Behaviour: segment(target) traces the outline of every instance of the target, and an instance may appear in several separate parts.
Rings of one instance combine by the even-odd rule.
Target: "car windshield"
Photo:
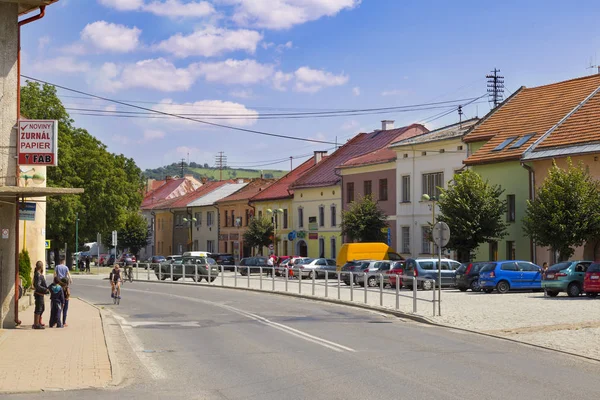
[[[562,263],[555,264],[548,268],[548,271],[556,272],[565,270],[569,268],[571,264],[570,262],[560,262]]]
[[[600,272],[600,263],[595,263],[591,265],[588,267],[587,272]]]
[[[183,264],[183,260],[181,259],[176,259],[178,260],[174,260],[173,263],[174,264]]]
[[[491,263],[489,264],[487,264],[480,269],[480,272],[490,272],[494,270],[496,265],[497,264]]]
[[[187,264],[193,264],[197,262],[199,262],[203,263],[204,260],[201,258],[190,257],[186,257],[181,260],[182,263]],[[179,263],[181,261],[177,260],[176,259],[175,263]]]
[[[360,269],[363,270],[369,268],[369,267],[371,263],[369,262],[362,262],[360,265]]]
[[[463,264],[456,270],[456,273],[463,273],[465,272],[467,267]]]
[[[210,265],[215,265],[217,264],[215,260],[212,258],[206,258],[206,263]]]

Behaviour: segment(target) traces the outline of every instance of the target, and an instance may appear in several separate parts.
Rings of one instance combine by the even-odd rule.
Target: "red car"
[[[389,284],[391,288],[395,288],[396,286],[396,275],[404,275],[404,273],[405,261],[396,261],[390,270],[385,273],[389,275],[388,278]],[[402,278],[399,278],[399,288],[402,288],[403,284]]]
[[[592,263],[588,268],[585,274],[584,280],[583,289],[587,296],[593,298],[597,297],[600,292],[600,263]]]

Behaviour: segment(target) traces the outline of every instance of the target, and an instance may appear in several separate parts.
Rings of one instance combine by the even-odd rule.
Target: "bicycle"
[[[118,305],[120,304],[120,300],[121,296],[120,297],[121,291],[121,289],[119,283],[121,282],[120,280],[116,282],[113,282],[112,293],[113,300],[113,304]]]
[[[124,278],[123,283],[128,280],[131,284],[133,281],[133,268],[130,264],[129,267],[124,261],[123,266],[125,280]]]

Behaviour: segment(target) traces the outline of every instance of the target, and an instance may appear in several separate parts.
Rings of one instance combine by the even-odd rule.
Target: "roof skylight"
[[[514,149],[518,148],[524,144],[534,136],[534,134],[527,134],[522,137],[509,148]]]
[[[504,141],[495,148],[494,147],[493,151],[500,151],[504,149],[518,137],[514,136],[504,140]]]

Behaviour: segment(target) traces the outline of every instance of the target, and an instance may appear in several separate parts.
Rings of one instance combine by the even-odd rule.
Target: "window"
[[[211,212],[207,212],[207,226],[212,226],[214,221],[214,212],[210,211]]]
[[[333,205],[330,207],[331,219],[331,226],[334,227],[337,225],[336,212],[336,207],[337,206]]]
[[[224,252],[227,253],[228,251],[228,242],[226,241],[222,242],[224,243]]]
[[[304,227],[303,212],[303,208],[299,207],[298,210],[298,224],[299,228],[303,228]]]
[[[379,200],[382,201],[387,201],[388,199],[388,180],[386,179],[380,179],[379,182]]]
[[[405,203],[410,202],[410,175],[406,175],[401,177],[402,193],[402,202]]]
[[[410,252],[410,228],[409,226],[405,226],[401,228],[402,249],[402,253],[407,254],[411,253]]]
[[[263,214],[261,209],[258,213],[259,220],[260,219],[262,219]]]
[[[319,258],[324,258],[325,248],[325,242],[324,238],[319,238]]]
[[[319,227],[324,227],[324,206],[319,206]]]
[[[353,202],[354,200],[354,182],[348,182],[346,186],[347,190],[346,202],[349,203]]]
[[[510,194],[512,195],[507,195],[507,222],[515,222],[516,218],[515,213],[515,195]]]
[[[522,137],[509,148],[514,149],[515,149],[520,147],[528,141],[535,135],[533,134],[527,134]]]
[[[537,272],[539,271],[539,267],[531,263],[525,262],[518,262],[517,264],[520,271]],[[579,272],[586,272],[584,271],[576,271]],[[581,264],[578,264],[578,266],[581,266]]]
[[[430,254],[431,248],[430,250],[431,236],[431,228],[428,226],[423,226],[421,227],[422,231],[422,246],[421,253],[424,254]]]
[[[337,256],[337,250],[336,239],[337,238],[333,237],[330,239],[331,249],[331,256],[332,258],[336,258]],[[329,264],[329,261],[333,261],[331,260],[327,260],[328,262],[329,265],[333,265],[332,264]],[[335,264],[335,262],[333,264],[334,266]]]
[[[283,214],[283,229],[287,229],[288,227],[288,210],[286,209],[284,209]],[[287,254],[286,252],[285,254]]]
[[[228,211],[225,211],[224,222],[224,226],[227,227],[228,227],[229,220],[229,216]]]
[[[501,270],[506,271],[518,271],[518,269],[516,263],[512,262],[509,262],[501,264]]]
[[[235,227],[236,226],[235,215],[235,211],[233,210],[231,210],[231,226]]]
[[[202,224],[202,212],[197,212],[196,214],[195,212],[195,217],[196,221],[195,222],[195,226],[201,226]]]
[[[364,182],[364,191],[363,195],[366,196],[370,196],[372,193],[372,182],[371,180],[367,180],[365,181]]]
[[[493,151],[500,151],[504,149],[505,148],[517,138],[515,137],[511,137],[506,139],[505,140],[492,150]]]
[[[199,249],[199,244],[198,240],[194,240],[193,245],[193,249],[194,251],[198,251]]]
[[[489,260],[492,261],[497,261],[498,259],[498,242],[496,241],[489,243]]]
[[[512,260],[516,259],[516,246],[514,241],[507,241],[506,244],[506,259],[508,260]]]
[[[248,226],[250,218],[250,211],[251,210],[247,209],[245,211],[245,226]]]
[[[431,261],[419,261],[419,265],[421,269],[426,270],[433,270],[437,269],[437,262]]]
[[[288,249],[288,241],[286,240],[283,241],[283,246],[282,251],[284,255],[285,255],[289,254]]]
[[[438,173],[431,173],[422,175],[423,179],[423,189],[422,194],[426,194],[432,197],[438,198],[440,193],[440,189],[439,188],[444,186],[443,181],[443,171]]]

